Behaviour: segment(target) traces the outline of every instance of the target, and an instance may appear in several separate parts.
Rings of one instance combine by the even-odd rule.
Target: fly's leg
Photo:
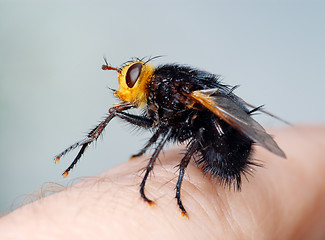
[[[116,112],[115,115],[125,120],[130,123],[141,127],[148,128],[152,127],[154,123],[152,119],[142,116],[133,115],[128,113],[122,112]],[[144,148],[138,153],[134,155],[131,156],[130,160],[136,157],[138,157],[144,154],[149,147],[155,142],[156,142],[161,133],[162,132],[158,130],[151,138]]]
[[[149,204],[149,205],[153,204],[153,201],[146,197],[145,192],[144,193],[146,181],[150,172],[151,172],[154,166],[156,159],[157,161],[158,156],[162,149],[165,144],[172,134],[172,130],[170,128],[167,133],[165,135],[161,140],[158,145],[150,159],[150,160],[147,166],[146,167],[146,171],[142,181],[140,185],[140,194],[143,200]]]
[[[135,125],[142,127],[150,127],[154,122],[150,119],[145,117],[129,114],[122,111],[135,107],[133,105],[127,104],[120,104],[120,105],[110,108],[109,111],[110,114],[102,122],[89,132],[86,138],[72,145],[59,154],[55,156],[56,163],[58,163],[61,157],[77,147],[81,146],[81,148],[74,160],[66,170],[63,174],[64,178],[68,176],[69,172],[75,165],[79,160],[84,153],[86,149],[93,141],[97,140],[100,135],[103,131],[109,122],[116,116],[117,116]]]
[[[176,195],[177,203],[181,211],[182,216],[188,217],[187,213],[182,203],[181,198],[181,186],[183,179],[185,171],[185,170],[187,167],[191,158],[196,151],[200,142],[201,137],[203,132],[203,128],[202,127],[199,131],[199,132],[196,137],[196,138],[193,139],[184,156],[179,166],[179,173],[178,180],[176,186]]]
[[[161,131],[157,130],[159,131],[156,131],[154,135],[150,138],[148,142],[137,154],[133,154],[130,159],[131,161],[134,158],[142,156],[152,144],[156,142],[159,137],[161,133]]]
[[[152,127],[153,123],[153,120],[149,118],[142,116],[135,115],[124,112],[118,111],[111,107],[110,112],[116,116],[120,117],[121,119],[125,120],[131,124],[139,126],[139,127],[148,128]]]
[[[88,134],[86,138],[72,145],[59,154],[55,156],[56,163],[58,163],[61,157],[63,156],[72,150],[80,146],[81,146],[81,148],[79,152],[73,161],[70,165],[65,171],[62,175],[66,178],[68,176],[69,172],[75,165],[81,157],[85,151],[89,144],[96,140],[105,128],[107,125],[115,116],[114,114],[109,114],[111,115],[108,115],[104,121],[103,121],[91,131]]]

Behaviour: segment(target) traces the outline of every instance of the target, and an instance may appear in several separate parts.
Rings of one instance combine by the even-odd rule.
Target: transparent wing
[[[230,125],[241,132],[246,136],[259,145],[265,148],[271,152],[281,157],[286,158],[285,154],[279,147],[272,137],[267,133],[264,128],[247,113],[243,110],[241,106],[225,94],[218,94],[218,91],[215,89],[210,89],[208,90],[199,90],[191,92],[189,96],[198,103],[205,107],[228,123]]]

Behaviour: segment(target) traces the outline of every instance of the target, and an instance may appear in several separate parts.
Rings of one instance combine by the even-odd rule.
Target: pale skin
[[[85,178],[78,184],[22,207],[0,218],[0,239],[325,239],[325,127],[317,126],[304,126],[271,131],[279,145],[287,155],[287,159],[280,158],[259,147],[255,147],[253,157],[265,167],[253,167],[252,176],[247,175],[248,182],[244,177],[241,191],[237,192],[219,185],[217,180],[203,175],[200,169],[191,162],[186,171],[181,194],[184,205],[190,218],[182,217],[176,203],[174,190],[178,172],[175,166],[179,163],[181,147],[169,148],[160,157],[146,186],[146,195],[155,201],[156,206],[150,206],[141,199],[138,191],[143,171],[138,171],[145,166],[149,156],[134,159],[107,171],[96,177]]]

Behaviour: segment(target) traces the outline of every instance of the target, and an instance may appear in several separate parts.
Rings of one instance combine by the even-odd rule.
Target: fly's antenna
[[[106,58],[104,56],[104,60],[106,64],[102,65],[102,70],[113,70],[119,72],[120,72],[120,69],[113,67],[108,63]]]

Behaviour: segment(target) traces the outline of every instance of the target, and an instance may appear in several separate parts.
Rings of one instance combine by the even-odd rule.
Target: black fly
[[[264,128],[251,117],[252,113],[260,110],[259,108],[247,109],[251,106],[233,93],[234,88],[220,83],[219,76],[187,66],[172,64],[168,64],[155,67],[148,61],[136,59],[119,68],[111,67],[107,63],[102,66],[102,70],[113,70],[118,72],[119,89],[113,94],[123,102],[109,109],[109,115],[96,127],[88,133],[87,137],[71,146],[55,157],[57,163],[64,154],[78,147],[82,147],[72,163],[63,174],[66,177],[85,151],[88,145],[97,139],[107,125],[114,117],[118,117],[132,124],[143,128],[152,129],[154,133],[142,150],[132,157],[142,156],[153,143],[158,143],[147,165],[143,179],[140,185],[140,195],[148,204],[153,202],[145,195],[145,187],[146,181],[155,164],[157,159],[165,144],[170,141],[187,142],[187,150],[180,162],[178,180],[176,186],[176,195],[177,203],[183,215],[188,216],[181,200],[181,186],[185,170],[193,156],[199,156],[195,161],[205,174],[218,178],[223,185],[233,185],[239,189],[241,184],[241,177],[248,169],[249,165],[256,165],[250,158],[253,144],[258,144],[276,155],[285,158],[285,154]],[[143,115],[134,115],[125,111],[132,108],[140,108],[145,110]]]

